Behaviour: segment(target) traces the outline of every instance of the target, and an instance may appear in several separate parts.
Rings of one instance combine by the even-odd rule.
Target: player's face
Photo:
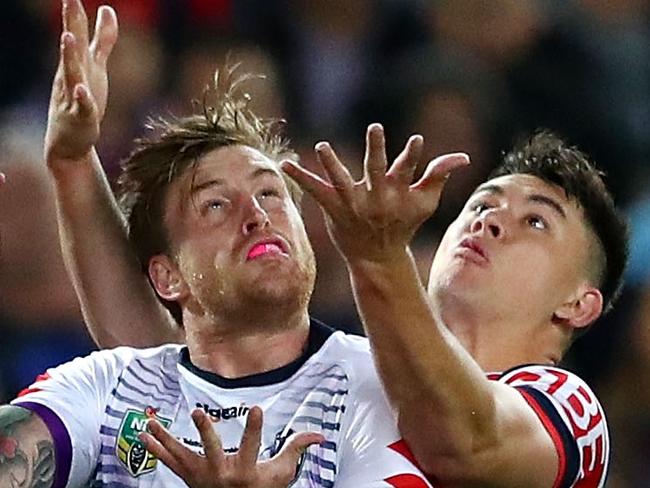
[[[298,306],[306,306],[313,288],[315,269],[314,256],[300,215],[290,196],[276,164],[254,149],[244,146],[229,146],[212,151],[203,157],[196,168],[187,170],[183,176],[171,184],[166,199],[165,225],[174,251],[173,259],[193,298],[208,312],[222,312],[247,306],[278,305],[294,303]]]
[[[429,292],[437,299],[459,298],[459,302],[493,316],[532,322],[552,315],[555,309],[564,302],[586,277],[590,239],[581,209],[576,202],[567,198],[563,189],[530,175],[509,175],[490,180],[477,188],[458,217],[447,230],[436,253],[430,273]]]

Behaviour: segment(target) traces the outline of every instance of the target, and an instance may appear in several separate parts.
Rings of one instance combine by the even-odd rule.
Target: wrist
[[[53,150],[46,150],[45,159],[46,165],[52,175],[56,178],[69,176],[71,174],[75,174],[91,170],[94,149],[92,146],[87,152],[77,156],[69,157],[71,156],[62,155]]]
[[[366,255],[362,254],[355,256],[345,258],[348,269],[353,273],[377,273],[400,272],[406,268],[410,268],[414,263],[414,259],[409,247],[405,245],[386,252],[379,255]]]

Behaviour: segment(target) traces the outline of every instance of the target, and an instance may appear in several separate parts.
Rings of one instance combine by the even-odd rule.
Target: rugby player
[[[107,94],[106,62],[117,37],[117,19],[111,8],[100,8],[93,40],[89,40],[86,14],[79,0],[63,3],[64,32],[61,37],[61,59],[53,85],[45,147],[46,160],[55,184],[63,247],[87,318],[107,311],[128,330],[136,343],[156,319],[151,293],[140,290],[142,278],[130,283],[121,270],[109,266],[127,255],[138,274],[143,267],[155,291],[182,324],[187,345],[170,344],[148,349],[120,348],[98,352],[47,371],[9,406],[0,407],[0,486],[222,487],[295,487],[431,486],[405,451],[364,338],[344,335],[309,318],[307,309],[315,278],[314,258],[297,205],[301,192],[280,172],[279,159],[292,155],[283,140],[274,134],[274,123],[261,120],[247,108],[247,99],[235,91],[238,81],[231,70],[219,73],[199,115],[159,122],[159,131],[139,144],[125,163],[120,182],[123,208],[134,252],[121,244],[124,228],[108,189],[95,149]],[[119,299],[103,312],[91,308],[94,293],[107,293]],[[78,222],[88,223],[90,247],[81,252],[77,242],[87,229]],[[79,286],[88,272],[93,274],[94,287]]]
[[[377,123],[368,128],[364,180],[355,182],[327,142],[316,145],[317,154],[327,174],[326,180],[288,161],[284,169],[318,201],[326,214],[329,233],[346,261],[357,304],[389,399],[398,412],[400,430],[422,468],[436,485],[447,487],[484,486],[513,487],[603,487],[611,448],[604,413],[591,389],[577,376],[556,366],[574,339],[614,303],[620,291],[627,254],[627,226],[605,186],[601,174],[583,153],[549,132],[539,132],[510,151],[488,181],[478,187],[444,235],[433,260],[427,292],[422,284],[408,246],[416,230],[437,208],[449,161],[432,162],[420,182],[412,183],[416,158],[399,158],[387,169],[383,128]]]

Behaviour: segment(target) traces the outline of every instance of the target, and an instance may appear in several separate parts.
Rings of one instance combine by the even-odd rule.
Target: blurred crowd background
[[[286,132],[305,165],[314,167],[312,148],[317,141],[327,139],[358,175],[367,123],[381,121],[386,127],[390,156],[396,156],[409,134],[416,132],[425,135],[426,161],[442,152],[465,150],[474,164],[451,177],[438,212],[425,226],[414,245],[424,276],[440,235],[476,184],[482,180],[516,138],[541,126],[554,130],[590,154],[608,174],[608,182],[632,223],[632,253],[625,292],[616,309],[576,343],[566,363],[593,386],[608,413],[614,450],[608,487],[650,487],[650,270],[650,166],[650,0],[106,0],[119,12],[121,37],[110,62],[110,96],[99,149],[107,173],[114,179],[134,137],[141,135],[147,114],[188,113],[217,66],[227,57],[243,63],[243,70],[266,75],[246,86],[255,109],[265,116],[286,118]],[[74,294],[61,261],[52,193],[41,154],[50,85],[57,61],[60,5],[55,0],[4,0],[0,26],[0,166],[9,178],[0,195],[0,401],[6,402],[46,368],[95,348],[85,330]],[[345,330],[360,331],[344,265],[326,235],[319,210],[308,200],[303,211],[318,259],[319,275],[312,311],[315,316]],[[91,18],[100,1],[85,1]]]

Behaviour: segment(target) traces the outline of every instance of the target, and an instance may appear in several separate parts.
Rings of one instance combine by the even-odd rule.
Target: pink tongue
[[[265,244],[259,244],[253,247],[248,254],[248,259],[252,259],[264,254],[269,253],[278,253],[282,252],[280,247],[278,245],[271,243]]]

